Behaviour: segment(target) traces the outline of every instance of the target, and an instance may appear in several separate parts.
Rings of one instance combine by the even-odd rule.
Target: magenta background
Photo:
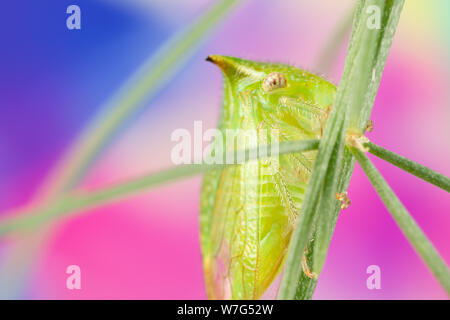
[[[82,9],[82,31],[65,30],[65,9],[72,1],[30,3],[23,1],[10,2],[0,16],[2,50],[0,54],[0,212],[25,204],[30,200],[47,173],[79,131],[135,68],[171,34],[189,22],[212,1],[202,0],[180,1],[134,1],[75,1]],[[106,298],[119,299],[205,299],[198,239],[198,203],[201,178],[197,177],[165,186],[147,193],[66,220],[54,228],[36,262],[21,298],[84,299]],[[174,81],[146,106],[107,147],[83,183],[82,189],[92,189],[170,166],[171,132],[178,127],[193,130],[193,120],[204,120],[204,127],[213,127],[219,114],[221,99],[221,75],[213,66],[204,62],[204,57],[210,53],[226,54],[253,59],[291,63],[312,70],[317,54],[353,1],[288,1],[250,0],[233,13]],[[376,127],[369,137],[372,141],[446,174],[450,175],[450,92],[448,1],[424,1],[407,1],[381,83],[372,116]],[[353,204],[339,218],[327,260],[314,299],[447,299],[445,293],[410,246],[373,190],[361,169],[357,166],[348,192]],[[375,158],[376,165],[446,261],[450,262],[450,198],[446,192],[425,183]],[[73,264],[80,265],[82,274],[82,290],[66,290],[66,267]],[[381,290],[368,290],[366,268],[374,264],[381,267]],[[338,83],[345,51],[343,46],[339,62],[329,78]],[[10,241],[0,241],[0,263],[4,262]]]

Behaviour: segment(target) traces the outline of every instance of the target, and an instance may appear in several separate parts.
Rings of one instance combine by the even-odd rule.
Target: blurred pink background
[[[5,89],[1,102],[0,149],[2,156],[0,210],[5,211],[27,203],[64,150],[96,110],[151,52],[174,31],[184,26],[213,2],[204,0],[176,1],[103,0],[94,5],[80,0],[80,6],[87,16],[77,40],[80,44],[72,47],[73,36],[67,32],[52,36],[45,42],[28,40],[36,32],[44,39],[53,26],[30,31],[23,24],[11,29],[26,39],[20,48],[11,35],[3,39],[14,53],[1,53],[7,71],[0,80]],[[37,258],[20,298],[47,299],[205,299],[198,234],[200,176],[165,186],[100,209],[92,210],[61,222],[52,231]],[[354,1],[290,1],[249,0],[233,12],[183,70],[115,139],[106,149],[83,182],[82,189],[92,189],[171,166],[170,152],[175,143],[170,140],[171,132],[179,127],[193,131],[193,120],[202,120],[205,128],[215,127],[221,105],[221,76],[218,69],[203,61],[208,54],[223,54],[258,60],[289,63],[312,71],[318,54],[335,27],[351,8]],[[450,3],[444,0],[406,2],[372,114],[375,128],[368,136],[373,142],[450,176],[450,74],[449,55],[450,47],[448,15]],[[377,196],[361,169],[357,165],[348,191],[352,202],[350,208],[341,213],[314,299],[447,299],[446,294],[411,247]],[[450,199],[449,194],[379,160],[374,159],[376,165],[446,261],[450,262]],[[66,289],[66,267],[73,264],[81,266],[82,290]],[[369,290],[366,286],[368,265],[378,265],[381,269],[381,290]],[[346,49],[344,44],[337,64],[328,78],[338,84]],[[13,239],[0,241],[0,264],[7,256],[8,248]],[[34,48],[38,51],[33,57],[19,52]],[[56,56],[56,62],[47,57],[41,45]],[[64,3],[58,23],[64,28]],[[54,48],[49,39],[57,41]]]

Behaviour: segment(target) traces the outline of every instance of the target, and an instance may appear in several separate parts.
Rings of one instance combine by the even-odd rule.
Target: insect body
[[[212,299],[258,299],[282,270],[289,242],[303,198],[316,152],[290,154],[250,161],[210,172],[204,176],[201,201],[201,239],[204,271],[208,297]],[[333,102],[336,89],[334,85],[318,76],[287,65],[262,63],[215,55],[207,59],[220,67],[224,75],[224,103],[218,130],[255,130],[257,138],[254,144],[266,144],[272,142],[266,135],[258,134],[264,130],[277,129],[279,142],[295,140],[320,138],[328,108]]]

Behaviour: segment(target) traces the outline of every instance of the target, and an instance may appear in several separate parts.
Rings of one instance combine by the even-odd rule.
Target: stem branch
[[[370,160],[364,153],[357,149],[351,147],[351,151],[362,168],[368,177],[373,186],[383,202],[393,217],[397,224],[411,244],[446,291],[450,295],[450,272],[446,264],[435,248],[405,208],[392,190]]]

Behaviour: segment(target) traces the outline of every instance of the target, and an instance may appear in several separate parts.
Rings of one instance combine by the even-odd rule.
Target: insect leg
[[[286,97],[282,97],[279,101],[281,108],[277,108],[276,111],[278,115],[278,118],[283,118],[282,114],[288,114],[295,119],[300,130],[310,138],[312,138],[317,135],[318,127],[320,123],[320,120],[323,116],[324,110],[317,106],[306,103],[299,99],[290,98]]]
[[[325,113],[324,117],[321,120],[320,126],[321,128],[321,138],[323,135],[323,131],[325,127],[327,121],[330,113],[331,113],[332,105],[329,105],[326,110]]]
[[[348,196],[347,192],[346,191],[341,193],[336,193],[336,199],[340,201],[341,203],[340,209],[344,209],[348,208],[351,203],[351,201]]]
[[[307,250],[305,249],[302,260],[302,268],[304,273],[307,277],[311,279],[315,279],[317,278],[317,274],[311,271],[307,263],[306,254],[307,254]]]
[[[372,132],[374,127],[374,122],[372,120],[368,120],[366,126],[366,132]]]

